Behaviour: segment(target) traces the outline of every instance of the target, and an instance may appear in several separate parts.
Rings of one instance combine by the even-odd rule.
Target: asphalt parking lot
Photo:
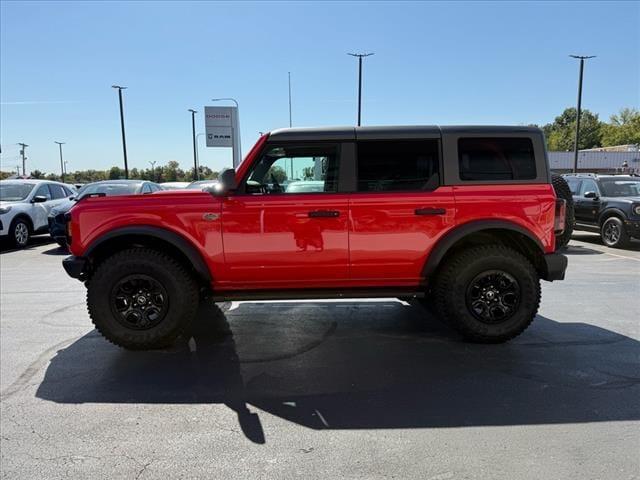
[[[525,333],[509,344],[489,346],[467,344],[419,307],[393,300],[285,302],[202,305],[192,338],[164,351],[132,353],[107,343],[92,328],[85,309],[83,285],[67,277],[60,264],[65,253],[41,237],[28,250],[3,252],[0,256],[0,323],[1,473],[7,479],[64,478],[270,478],[560,479],[640,479],[640,242],[625,250],[607,249],[591,234],[576,234],[569,249],[569,270],[565,282],[543,283],[543,299],[538,318]]]

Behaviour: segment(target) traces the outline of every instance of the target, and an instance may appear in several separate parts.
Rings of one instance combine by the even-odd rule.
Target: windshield
[[[0,201],[20,201],[25,199],[29,194],[32,190],[35,184],[29,183],[2,183],[0,186]]]
[[[640,196],[640,180],[620,179],[601,179],[601,186],[605,197],[621,197],[630,196],[635,197]]]
[[[102,183],[100,184],[90,184],[81,188],[78,193],[78,197],[89,194],[104,193],[108,196],[129,195],[135,194],[139,184],[134,183],[128,184],[115,184]]]

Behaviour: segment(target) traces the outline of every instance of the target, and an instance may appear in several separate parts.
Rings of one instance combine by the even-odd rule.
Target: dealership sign
[[[233,150],[233,161],[235,167],[240,163],[240,142],[238,114],[237,107],[222,107],[204,106],[205,120],[206,143],[207,147],[231,147]]]

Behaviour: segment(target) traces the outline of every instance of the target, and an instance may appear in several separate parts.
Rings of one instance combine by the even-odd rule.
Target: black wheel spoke
[[[467,306],[474,317],[484,323],[493,324],[501,323],[511,318],[518,308],[520,301],[520,287],[516,279],[507,272],[496,270],[481,273],[471,281],[467,289]]]
[[[118,322],[128,328],[136,330],[143,330],[155,327],[166,315],[168,308],[168,295],[163,285],[158,281],[150,276],[142,274],[133,274],[123,278],[112,288],[110,299],[111,308]]]

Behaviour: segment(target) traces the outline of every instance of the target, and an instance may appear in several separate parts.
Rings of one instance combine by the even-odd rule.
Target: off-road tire
[[[630,239],[622,220],[615,216],[613,216],[608,218],[603,222],[600,230],[600,234],[602,241],[606,246],[614,248],[623,248],[629,245]],[[613,228],[617,230],[617,237],[613,238],[608,231],[608,230]]]
[[[134,350],[141,350],[161,348],[168,346],[189,327],[197,311],[199,300],[199,289],[196,281],[183,265],[167,254],[149,248],[132,248],[118,252],[102,261],[97,267],[87,283],[87,305],[90,316],[97,330],[109,341],[123,348]],[[131,275],[145,275],[160,283],[167,293],[168,306],[166,314],[157,325],[145,330],[137,330],[123,325],[114,314],[111,303],[111,292],[122,279]]]
[[[566,201],[566,221],[565,228],[562,234],[556,235],[556,251],[567,246],[572,235],[575,221],[575,211],[572,193],[566,180],[560,175],[552,174],[552,184],[557,197]]]
[[[32,232],[28,221],[21,217],[15,217],[11,223],[9,232],[9,236],[13,245],[17,248],[24,248],[28,245]]]
[[[433,292],[436,311],[439,317],[462,335],[468,341],[479,343],[500,343],[510,340],[523,332],[533,320],[538,310],[541,295],[539,277],[531,262],[521,254],[510,248],[502,245],[487,245],[468,248],[445,260],[447,262],[440,270],[437,275]],[[477,319],[468,305],[467,295],[470,284],[484,272],[499,271],[505,272],[517,281],[520,291],[519,301],[512,315],[501,323],[485,323]]]

